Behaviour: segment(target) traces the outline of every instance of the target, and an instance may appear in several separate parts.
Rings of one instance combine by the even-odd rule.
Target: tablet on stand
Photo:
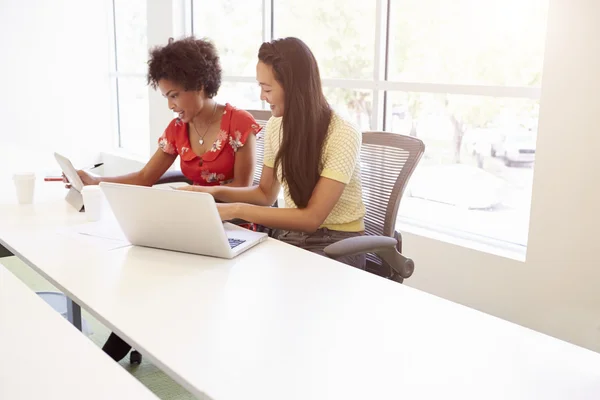
[[[65,198],[68,203],[80,212],[84,211],[84,207],[83,198],[81,192],[84,186],[76,170],[73,166],[69,159],[57,153],[54,153],[55,158],[64,174],[67,178],[71,186]]]

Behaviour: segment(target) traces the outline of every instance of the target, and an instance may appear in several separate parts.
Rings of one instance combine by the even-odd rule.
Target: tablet
[[[54,154],[55,158],[64,174],[68,180],[71,185],[71,187],[80,192],[82,191],[84,185],[72,164],[69,159],[55,152]]]

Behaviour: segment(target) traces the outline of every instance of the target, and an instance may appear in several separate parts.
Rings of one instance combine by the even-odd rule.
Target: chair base
[[[130,364],[134,365],[135,364],[139,365],[142,361],[142,356],[138,351],[134,350],[130,352]]]
[[[366,267],[366,271],[387,279],[389,279],[399,283],[403,283],[404,279],[398,274],[393,271],[392,268],[386,265],[376,263],[372,261],[367,260]]]

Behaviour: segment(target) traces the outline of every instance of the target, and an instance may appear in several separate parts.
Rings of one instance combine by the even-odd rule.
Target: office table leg
[[[78,304],[74,302],[69,298],[67,298],[67,318],[78,330],[82,331],[82,325],[81,308]]]
[[[4,247],[1,244],[0,246],[0,258],[4,257],[8,257],[14,255]]]

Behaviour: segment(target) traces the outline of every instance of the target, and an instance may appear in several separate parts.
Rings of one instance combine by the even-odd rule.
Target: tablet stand
[[[65,199],[70,205],[80,212],[84,212],[84,206],[82,194],[72,187],[71,187],[68,192]]]

